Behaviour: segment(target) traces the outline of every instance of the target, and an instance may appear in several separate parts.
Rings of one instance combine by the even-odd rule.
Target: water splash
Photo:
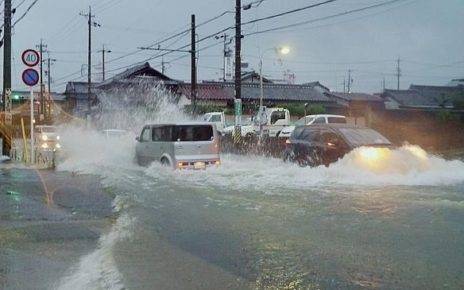
[[[379,159],[378,163],[370,164],[363,161],[363,148],[356,149],[348,154],[342,159],[328,167],[322,166],[314,168],[302,168],[294,164],[284,162],[278,159],[256,156],[248,156],[226,155],[222,156],[223,164],[220,168],[212,168],[205,171],[169,171],[155,164],[146,170],[146,174],[155,177],[172,178],[177,182],[199,186],[218,187],[248,191],[253,189],[268,192],[275,190],[284,193],[285,189],[296,190],[303,190],[318,187],[325,187],[345,185],[370,186],[401,185],[419,186],[424,185],[432,186],[447,185],[454,185],[464,183],[464,163],[460,161],[448,161],[436,156],[429,155],[417,146],[406,145],[396,149],[388,150],[388,154]]]

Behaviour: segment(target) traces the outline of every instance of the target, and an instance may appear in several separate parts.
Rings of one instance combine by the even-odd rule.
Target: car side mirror
[[[134,139],[138,142],[140,142],[140,137],[138,136]]]

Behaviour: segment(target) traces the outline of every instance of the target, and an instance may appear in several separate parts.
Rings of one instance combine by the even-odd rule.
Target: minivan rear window
[[[207,141],[211,140],[214,136],[213,134],[213,130],[212,126],[208,125],[183,125],[181,126],[175,126],[173,129],[173,137],[172,135],[174,141],[186,142],[193,141]]]

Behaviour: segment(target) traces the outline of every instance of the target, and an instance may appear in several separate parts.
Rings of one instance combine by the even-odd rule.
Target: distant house
[[[462,79],[454,79],[450,81],[447,85],[447,86],[454,87],[460,86],[464,86],[464,78],[460,78]]]
[[[88,89],[88,82],[77,82],[72,81],[67,84],[64,94],[66,97],[66,110],[74,115],[82,117],[88,110],[88,103],[90,99],[92,105],[95,101],[96,97],[95,90],[95,83],[91,83],[91,90],[92,94],[89,99]]]
[[[131,85],[143,83],[155,85],[161,84],[168,85],[177,84],[179,81],[172,79],[150,66],[149,62],[145,62],[145,63],[131,67],[124,71],[96,85],[96,89],[101,90],[106,90],[116,88],[126,87]]]
[[[268,82],[263,85],[263,100],[265,105],[270,106],[289,103],[309,103],[332,104],[331,100],[321,92],[310,85],[300,85],[278,84]],[[223,106],[232,105],[235,97],[235,86],[233,82],[204,82],[197,85],[197,102],[205,104],[213,104]],[[245,104],[258,104],[261,96],[261,91],[259,83],[242,83],[242,102]],[[190,83],[179,84],[179,88],[178,92],[190,100]]]
[[[459,97],[459,93],[464,95],[464,87],[433,86],[415,85],[411,85],[408,90],[385,90],[381,95],[385,101],[386,109],[392,110],[399,109],[422,110],[451,109],[455,108],[455,100]]]

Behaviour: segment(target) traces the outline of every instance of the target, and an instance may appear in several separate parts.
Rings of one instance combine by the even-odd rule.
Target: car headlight
[[[41,146],[42,149],[48,149],[48,147],[49,147],[47,143],[43,143]]]
[[[56,143],[55,148],[57,149],[61,149],[61,145],[58,143]]]
[[[58,134],[56,138],[58,140],[60,140],[60,136]]]
[[[48,140],[48,136],[46,135],[42,135],[42,139],[43,141],[47,141]]]

